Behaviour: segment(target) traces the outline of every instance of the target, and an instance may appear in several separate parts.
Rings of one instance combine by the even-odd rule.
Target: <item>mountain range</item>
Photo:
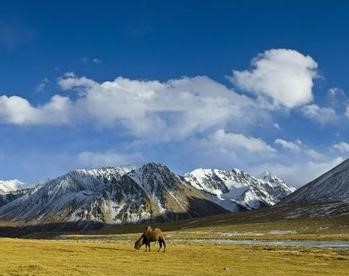
[[[30,189],[11,191],[6,194],[18,193],[17,197],[9,198],[0,208],[0,219],[32,224],[41,224],[88,221],[112,224],[135,223],[150,220],[156,220],[165,221],[196,217],[246,210],[250,210],[265,206],[273,206],[295,190],[280,179],[266,172],[261,178],[257,178],[237,169],[228,170],[208,169],[198,169],[181,176],[174,173],[164,165],[153,163],[149,163],[138,167],[111,167],[95,169],[77,169]]]
[[[261,207],[274,205],[291,193],[295,191],[295,188],[288,185],[282,180],[276,176],[272,176],[270,172],[265,172],[260,179],[252,176],[245,172],[238,169],[227,170],[211,169],[197,169],[184,175],[184,179],[192,186],[202,191],[207,197],[211,201],[232,212],[236,211],[257,209]]]

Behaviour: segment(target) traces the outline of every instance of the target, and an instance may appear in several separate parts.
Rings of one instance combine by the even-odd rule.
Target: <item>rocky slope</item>
[[[349,203],[349,159],[348,159],[329,171],[307,184],[302,187],[292,194],[283,200],[280,204],[282,205],[298,203],[313,203],[337,201],[345,202]]]

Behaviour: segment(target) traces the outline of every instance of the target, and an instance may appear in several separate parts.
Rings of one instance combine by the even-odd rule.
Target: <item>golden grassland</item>
[[[286,210],[278,208],[270,208],[250,212],[227,214],[162,223],[158,223],[151,225],[162,228],[168,241],[168,249],[166,253],[156,253],[157,246],[152,246],[153,252],[133,251],[133,243],[148,224],[126,225],[107,225],[97,230],[77,232],[22,232],[20,225],[0,220],[0,226],[7,231],[19,230],[27,239],[18,239],[0,238],[0,276],[24,275],[28,276],[57,275],[172,275],[270,275],[349,275],[349,250],[339,250],[277,246],[256,246],[225,244],[214,244],[215,240],[196,242],[192,239],[235,239],[292,240],[349,240],[349,215],[341,215],[328,217],[287,219],[282,213]]]
[[[151,252],[134,251],[131,242],[71,241],[9,239],[0,239],[0,276],[15,275],[37,276],[46,275],[166,275],[297,275],[348,275],[349,267],[349,252],[340,250],[310,249],[280,247],[200,244],[174,244],[170,242],[166,253],[157,253],[154,245]]]

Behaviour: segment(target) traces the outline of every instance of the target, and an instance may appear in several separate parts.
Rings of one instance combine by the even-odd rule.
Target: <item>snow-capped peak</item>
[[[16,191],[24,188],[24,183],[16,179],[12,179],[14,180],[0,180],[0,194],[4,194]]]
[[[138,168],[131,171],[126,175],[134,181],[147,193],[153,193],[159,188],[158,186],[166,187],[175,180],[175,181],[179,181],[178,176],[169,170],[169,168],[161,164],[153,163],[148,163]]]
[[[133,170],[139,168],[136,166],[119,166],[117,167],[112,167],[92,168],[80,168],[70,171],[69,174],[74,175],[81,175],[100,176],[108,176],[117,174],[121,176]]]
[[[267,170],[265,171],[261,174],[260,174],[259,178],[268,181],[273,177],[271,172]]]
[[[241,209],[254,209],[264,205],[270,206],[274,205],[289,194],[293,192],[295,188],[289,186],[282,180],[268,172],[263,175],[261,179],[254,177],[243,171],[235,168],[231,170],[209,169],[204,169],[200,168],[184,175],[185,180],[197,189],[204,191],[211,200],[225,208],[231,211],[237,211]]]

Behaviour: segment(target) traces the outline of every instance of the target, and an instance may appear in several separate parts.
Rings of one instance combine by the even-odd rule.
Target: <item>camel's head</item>
[[[139,250],[143,244],[143,240],[141,237],[140,239],[136,241],[134,245],[134,249]]]

